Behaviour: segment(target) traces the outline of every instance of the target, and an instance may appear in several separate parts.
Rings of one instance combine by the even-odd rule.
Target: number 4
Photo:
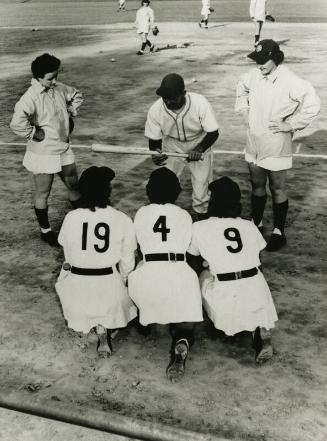
[[[166,216],[159,216],[158,220],[156,222],[153,227],[153,232],[158,233],[158,232],[161,233],[161,240],[163,241],[167,241],[167,235],[170,231],[170,230],[166,225]]]

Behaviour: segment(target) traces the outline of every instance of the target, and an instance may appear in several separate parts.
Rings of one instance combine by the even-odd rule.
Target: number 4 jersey
[[[187,321],[192,322],[202,321],[202,310],[201,293],[197,274],[186,264],[185,254],[191,241],[192,229],[192,220],[190,215],[184,210],[174,204],[150,204],[139,209],[135,216],[134,225],[138,242],[143,255],[152,255],[157,261],[144,261],[139,264],[136,270],[131,273],[128,278],[129,295],[138,307],[141,324],[157,323],[162,324],[175,323]],[[169,253],[176,253],[183,257],[183,260],[173,261],[163,260],[163,255]]]

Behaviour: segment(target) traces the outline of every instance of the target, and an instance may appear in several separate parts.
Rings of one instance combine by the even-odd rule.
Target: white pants
[[[172,171],[179,177],[182,175],[185,165],[188,165],[190,170],[193,190],[192,193],[192,206],[195,212],[200,213],[206,213],[208,208],[209,194],[208,186],[212,179],[213,158],[213,154],[211,149],[204,154],[204,158],[203,160],[187,162],[184,158],[173,157],[169,157],[165,166]]]

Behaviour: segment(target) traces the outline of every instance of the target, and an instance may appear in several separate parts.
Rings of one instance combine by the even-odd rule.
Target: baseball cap
[[[280,51],[280,47],[279,47],[278,43],[271,39],[264,39],[266,40],[261,40],[257,45],[254,51],[250,53],[247,57],[253,60],[258,64],[264,64]]]
[[[235,204],[239,203],[241,199],[241,194],[240,189],[237,183],[228,177],[225,176],[221,178],[214,181],[209,184],[209,189],[211,192],[211,198],[223,205],[233,206]]]
[[[165,167],[160,167],[152,172],[150,176],[146,187],[148,195],[151,201],[157,203],[161,203],[174,202],[177,198],[181,190],[180,182],[176,174],[169,169]]]
[[[160,87],[156,90],[156,94],[162,97],[163,98],[174,98],[185,91],[185,86],[183,78],[179,75],[175,73],[172,73],[165,76],[162,81]]]

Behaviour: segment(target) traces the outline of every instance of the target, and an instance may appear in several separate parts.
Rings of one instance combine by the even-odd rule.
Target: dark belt
[[[259,270],[261,270],[261,266],[257,267],[259,268],[255,267],[250,269],[237,272],[236,272],[217,274],[217,277],[219,281],[229,281],[252,277],[258,274]]]
[[[108,275],[113,274],[113,270],[112,267],[102,268],[82,268],[74,266],[72,266],[67,262],[66,261],[63,265],[63,269],[67,271],[69,271],[74,274],[80,275],[91,276],[104,275]]]
[[[144,257],[145,262],[154,261],[172,261],[170,262],[184,261],[185,259],[185,254],[179,253],[153,253],[151,254],[145,254]]]

